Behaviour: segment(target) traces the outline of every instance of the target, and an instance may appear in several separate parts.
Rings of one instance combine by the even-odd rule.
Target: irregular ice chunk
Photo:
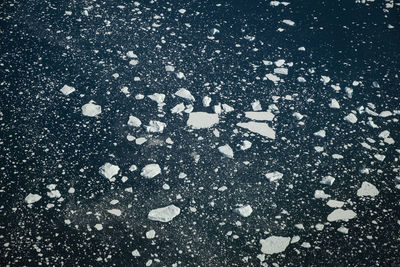
[[[117,209],[109,209],[111,210],[107,210],[107,212],[113,215],[117,216],[121,216],[122,213],[121,210]]]
[[[183,98],[186,100],[191,101],[195,101],[195,99],[191,93],[191,92],[184,88],[179,89],[177,92],[175,92],[176,97],[177,96]]]
[[[29,193],[27,197],[26,195],[25,202],[28,204],[32,204],[39,201],[42,197],[40,195],[36,194]]]
[[[336,221],[347,221],[356,217],[357,215],[354,211],[350,210],[344,210],[340,208],[338,209],[336,209],[328,215],[327,219],[329,222]]]
[[[325,176],[325,178],[324,176],[320,182],[322,184],[328,185],[332,185],[334,183],[335,179],[334,177],[330,176]]]
[[[266,74],[265,77],[269,80],[275,83],[276,83],[281,80],[280,79],[278,76],[277,76],[273,74],[269,73],[270,74]]]
[[[295,22],[291,20],[285,19],[283,20],[282,21],[282,22],[290,26],[294,26],[295,24]]]
[[[145,233],[147,234],[145,234],[147,239],[153,239],[155,237],[156,233],[154,230],[150,230]]]
[[[328,206],[332,208],[339,208],[343,207],[344,203],[343,201],[331,200],[330,199],[327,203]]]
[[[181,113],[185,110],[185,107],[184,103],[179,103],[181,104],[178,104],[171,109],[171,113],[174,113],[172,114],[176,113],[180,114]]]
[[[280,67],[284,65],[285,64],[285,60],[284,59],[280,59],[278,60],[277,60],[273,63],[278,67]]]
[[[274,114],[268,111],[264,111],[266,112],[245,112],[245,116],[250,119],[254,120],[263,121],[272,121],[274,118]]]
[[[383,111],[378,115],[381,117],[385,118],[393,115],[394,114],[390,111]]]
[[[314,197],[314,198],[319,199],[325,199],[330,197],[330,195],[325,193],[323,190],[315,190]]]
[[[163,132],[166,125],[165,123],[159,121],[151,120],[148,126],[145,126],[147,132],[152,133],[161,133]]]
[[[266,178],[271,182],[277,181],[278,180],[282,178],[283,176],[283,174],[277,171],[273,171],[275,172],[270,172],[265,174]]]
[[[261,135],[267,137],[271,139],[275,139],[275,131],[271,128],[266,123],[254,122],[249,122],[245,123],[237,123],[237,126],[243,128],[244,128],[250,131]]]
[[[297,81],[303,83],[307,82],[306,81],[306,79],[305,78],[300,76],[300,77],[297,78]]]
[[[174,66],[170,65],[166,65],[165,68],[166,71],[169,72],[174,72],[175,70]]]
[[[226,104],[222,104],[223,111],[226,113],[228,113],[234,111],[234,108],[233,107]]]
[[[254,111],[261,111],[262,109],[261,105],[259,100],[255,100],[252,104],[251,102],[251,106],[253,110]]]
[[[386,156],[385,155],[377,154],[379,153],[375,154],[374,155],[374,156],[377,160],[382,161],[384,160]]]
[[[99,173],[104,177],[110,180],[114,177],[113,176],[117,175],[120,169],[117,165],[114,165],[107,162],[102,166],[99,169]]]
[[[203,112],[193,112],[189,114],[189,118],[186,125],[190,126],[195,129],[209,128],[218,123],[219,119],[218,114],[209,113]]]
[[[47,196],[51,198],[60,198],[61,196],[61,192],[60,194],[59,190],[52,190],[48,192],[47,191]]]
[[[304,114],[303,116],[302,114],[298,112],[295,112],[291,115],[294,117],[298,120],[302,120],[304,118]]]
[[[92,100],[88,103],[82,106],[82,114],[85,116],[94,117],[100,114],[101,112],[101,106],[99,105],[93,104],[96,103]]]
[[[234,157],[234,153],[231,147],[227,144],[226,145],[218,147],[219,152],[224,155],[224,156],[232,159]]]
[[[353,124],[357,122],[357,117],[352,113],[348,114],[348,115],[344,117],[344,120],[349,121],[347,122],[353,123]]]
[[[153,178],[161,173],[161,169],[159,165],[157,164],[147,164],[142,170],[140,175],[146,178]]]
[[[137,57],[136,53],[135,55],[133,51],[129,51],[126,53],[127,57],[132,58],[137,58]]]
[[[221,104],[220,103],[218,104],[213,106],[213,109],[214,113],[219,114],[223,113],[222,112]]]
[[[64,95],[68,95],[72,93],[76,90],[75,88],[67,85],[64,85],[60,90]]]
[[[209,107],[212,100],[211,99],[209,96],[204,96],[202,102],[203,106],[205,107]]]
[[[148,213],[148,219],[155,221],[164,222],[168,222],[173,220],[176,216],[180,214],[180,209],[174,205],[170,205],[168,206],[152,210]]]
[[[94,228],[99,231],[103,230],[103,228],[102,224],[96,224],[95,223]]]
[[[261,246],[262,244],[261,252],[265,254],[273,254],[280,253],[286,250],[286,249],[290,243],[291,239],[290,237],[272,236],[271,236],[266,239],[261,239],[260,242]]]
[[[135,66],[139,64],[139,61],[137,59],[133,59],[129,61],[129,64],[133,66]]]
[[[250,205],[245,205],[241,207],[239,207],[234,209],[233,212],[243,217],[247,217],[250,216],[253,211],[253,210]]]
[[[140,254],[138,250],[136,248],[133,252],[132,250],[132,256],[136,257],[140,257]]]
[[[330,108],[335,109],[339,109],[340,107],[339,102],[335,99],[331,99],[331,101],[329,105]]]
[[[275,74],[286,75],[288,75],[288,69],[286,68],[275,68],[274,71]]]
[[[149,98],[154,101],[158,104],[162,104],[164,102],[165,98],[165,94],[153,93],[155,94],[149,95],[148,96]]]
[[[325,76],[322,75],[320,80],[325,84],[323,85],[325,85],[330,82],[330,77],[326,76]]]
[[[360,187],[357,191],[357,196],[361,197],[368,196],[374,197],[378,195],[379,194],[379,190],[372,184],[368,182],[364,181],[362,184],[361,189]]]
[[[322,130],[315,132],[314,135],[317,136],[324,138],[326,135],[326,131],[325,130]]]
[[[240,146],[241,151],[242,150],[246,150],[249,149],[252,145],[252,143],[250,141],[246,140],[244,140]]]
[[[138,127],[140,127],[142,123],[141,123],[140,119],[134,116],[131,115],[130,114],[129,119],[127,123],[129,126]]]

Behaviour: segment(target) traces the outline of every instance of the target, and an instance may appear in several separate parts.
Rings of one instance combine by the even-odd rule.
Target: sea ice
[[[117,165],[114,165],[107,162],[102,166],[99,169],[99,173],[104,177],[110,180],[114,177],[113,176],[117,175],[120,169]]]
[[[340,107],[339,102],[335,99],[331,99],[331,101],[329,105],[330,108],[335,109],[339,109]]]
[[[290,243],[291,239],[290,237],[272,236],[271,236],[266,239],[261,239],[260,242],[261,246],[262,244],[261,252],[265,254],[273,254],[280,253],[286,250],[286,249]]]
[[[227,144],[226,145],[218,147],[219,152],[224,155],[224,156],[232,159],[234,157],[234,153],[231,147]]]
[[[157,164],[147,164],[142,170],[140,175],[146,178],[153,178],[161,173],[161,169],[159,165]]]
[[[64,95],[68,95],[72,93],[76,90],[75,88],[67,85],[64,85],[60,90]]]
[[[271,128],[265,123],[255,122],[251,121],[253,122],[241,123],[237,123],[237,126],[243,128],[244,128],[250,131],[261,135],[267,137],[271,139],[275,139],[275,131]]]
[[[257,112],[251,111],[253,112],[245,112],[245,116],[250,119],[252,120],[263,121],[272,121],[274,118],[274,114],[268,111],[262,112]]]
[[[188,117],[187,125],[190,126],[195,129],[209,128],[215,125],[216,124],[218,124],[219,120],[218,114],[209,113],[203,112],[193,112],[189,114],[189,119]]]
[[[368,182],[364,181],[361,186],[362,187],[357,190],[357,196],[362,197],[367,196],[374,197],[378,195],[379,194],[379,190],[372,184]]]
[[[147,132],[152,133],[161,133],[163,132],[166,125],[165,123],[159,121],[151,120],[148,126],[145,126]]]
[[[275,172],[270,172],[265,174],[266,178],[271,182],[277,181],[278,180],[282,178],[283,176],[283,174],[277,171],[273,171]]]
[[[353,124],[357,122],[357,117],[352,113],[348,114],[348,115],[344,117],[344,120],[349,121],[347,122],[353,123]]]
[[[180,208],[179,208],[174,205],[170,205],[168,206],[152,210],[148,213],[148,219],[155,221],[164,222],[168,222],[173,220],[176,216],[180,214]]]
[[[25,203],[32,204],[39,201],[42,197],[40,195],[36,194],[29,193],[27,197],[26,195],[25,202],[27,202]]]
[[[176,93],[175,91],[175,95],[189,101],[195,101],[195,99],[191,93],[191,92],[184,88],[179,89]]]
[[[88,103],[82,106],[82,114],[85,116],[94,117],[100,114],[101,112],[101,107],[100,105],[96,105],[94,101],[92,100]]]
[[[141,123],[140,119],[134,116],[131,115],[130,114],[129,119],[127,123],[129,126],[138,127],[140,127],[142,123]]]
[[[247,217],[250,216],[253,211],[253,210],[250,205],[245,205],[234,209],[233,212],[243,217]]]
[[[354,211],[350,210],[344,210],[340,208],[338,209],[336,209],[328,215],[327,219],[329,222],[336,221],[347,221],[356,217],[357,215]]]

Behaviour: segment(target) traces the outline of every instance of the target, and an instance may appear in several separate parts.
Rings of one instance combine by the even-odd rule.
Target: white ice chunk
[[[250,216],[253,211],[253,210],[250,205],[245,205],[234,209],[233,212],[243,217],[247,217]]]
[[[223,111],[226,113],[228,113],[234,111],[234,108],[233,107],[226,104],[222,104]]]
[[[161,174],[161,169],[159,165],[157,164],[149,164],[144,167],[143,168],[140,175],[146,178],[153,178],[158,175]]]
[[[274,71],[275,74],[286,75],[288,75],[288,69],[286,68],[275,68]]]
[[[117,216],[121,216],[122,213],[121,210],[117,209],[109,209],[111,210],[107,210],[107,212],[113,215]]]
[[[137,59],[133,59],[129,61],[129,64],[133,66],[135,66],[139,64],[139,61]]]
[[[278,76],[277,76],[273,74],[269,73],[268,75],[267,73],[265,77],[269,80],[275,83],[276,83],[281,80],[280,79]]]
[[[253,110],[254,111],[261,111],[262,109],[261,105],[259,100],[255,100],[252,104],[251,102],[251,106]]]
[[[271,139],[275,139],[275,131],[271,128],[266,123],[254,122],[249,122],[245,123],[237,123],[237,126],[243,128],[244,128],[250,131],[261,135],[267,137]]]
[[[132,250],[132,256],[136,257],[140,257],[140,254],[138,250],[136,248],[133,252]]]
[[[291,20],[285,19],[283,20],[282,21],[282,22],[290,26],[294,26],[295,24],[295,22]]]
[[[141,123],[140,119],[134,116],[131,115],[130,114],[129,119],[127,123],[129,126],[138,127],[140,127],[142,123]]]
[[[42,197],[40,195],[36,194],[35,194],[30,193],[26,196],[25,201],[28,204],[32,204],[39,201]]]
[[[202,102],[203,106],[205,107],[209,107],[212,100],[209,96],[204,96]]]
[[[285,60],[284,59],[280,59],[278,60],[277,60],[273,63],[278,67],[280,67],[284,65],[285,64]]]
[[[222,112],[221,104],[220,103],[218,104],[213,106],[213,109],[214,113],[219,114],[223,113]]]
[[[316,132],[315,131],[314,136],[318,136],[323,138],[326,137],[326,131],[325,130],[321,130]]]
[[[99,169],[99,173],[104,177],[110,180],[114,177],[113,176],[117,175],[120,169],[117,165],[114,165],[107,162],[102,166]]]
[[[68,95],[72,93],[76,90],[75,88],[67,85],[64,85],[60,90],[64,95]]]
[[[265,254],[273,254],[280,253],[286,250],[290,243],[291,239],[290,237],[272,236],[271,236],[266,239],[261,239],[260,242],[261,246],[262,244],[261,252]]]
[[[164,222],[168,222],[173,220],[176,216],[180,214],[180,209],[174,205],[170,205],[168,206],[152,210],[148,213],[148,219],[155,221]]]
[[[101,224],[96,224],[95,223],[94,228],[99,231],[103,230],[103,225]]]
[[[186,100],[191,101],[195,101],[195,99],[191,93],[191,92],[184,88],[182,88],[175,92],[176,97],[177,96],[183,98]]]
[[[161,133],[163,132],[166,125],[165,123],[159,121],[151,120],[148,126],[145,126],[147,132],[152,133]]]
[[[353,124],[357,122],[357,117],[352,113],[348,114],[348,115],[344,117],[344,120],[349,121],[347,122],[353,123]]]
[[[283,174],[277,171],[273,171],[275,172],[270,172],[265,174],[266,178],[271,182],[277,181],[278,180],[282,178],[283,176]]]
[[[175,113],[179,114],[183,112],[185,110],[185,106],[184,103],[179,103],[181,104],[178,104],[171,109],[171,113],[175,114]]]
[[[154,101],[158,104],[162,104],[164,102],[165,98],[165,94],[155,93],[151,95],[148,95],[149,98]]]
[[[328,206],[332,208],[339,208],[343,207],[344,203],[343,201],[331,200],[330,199],[327,203]]]
[[[193,112],[189,114],[189,118],[186,125],[190,126],[195,129],[209,128],[219,123],[219,119],[218,114],[209,113],[203,112]]]
[[[242,150],[246,150],[249,149],[252,145],[252,143],[250,141],[246,140],[244,140],[240,146],[241,151]]]
[[[330,80],[330,77],[322,75],[320,80],[325,84],[323,85],[325,85],[330,82],[331,78]]]
[[[156,234],[155,230],[150,230],[145,233],[147,234],[145,234],[147,239],[153,239],[154,238]]]
[[[332,185],[334,183],[335,179],[334,177],[330,176],[325,176],[325,178],[324,176],[320,182],[322,184],[328,185]]]
[[[297,78],[297,81],[301,83],[305,83],[306,81],[306,79],[305,78],[300,76],[300,77]]]
[[[385,118],[393,115],[394,114],[390,111],[383,111],[378,115],[381,117]]]
[[[175,71],[175,67],[171,65],[166,65],[165,68],[166,71],[169,72],[174,72]]]
[[[329,105],[330,108],[335,109],[339,109],[340,107],[339,102],[335,99],[331,99],[331,101]]]
[[[295,112],[291,115],[294,117],[298,120],[302,120],[304,118],[304,114],[303,116],[302,114],[298,112]]]
[[[328,215],[327,219],[329,222],[336,221],[347,221],[356,217],[357,215],[354,211],[350,210],[344,210],[340,208],[338,209],[336,209]]]
[[[100,114],[102,110],[100,105],[93,104],[95,103],[92,99],[90,102],[82,106],[82,114],[85,116],[94,117]]]
[[[258,111],[258,112],[251,111],[253,112],[245,112],[245,116],[250,119],[252,120],[263,121],[272,121],[274,118],[274,114],[268,111],[262,112]]]
[[[362,184],[361,189],[360,187],[357,191],[357,196],[361,197],[368,196],[374,197],[378,195],[379,194],[379,190],[372,184],[368,182],[364,181]]]
[[[234,153],[231,147],[227,144],[226,145],[218,147],[219,152],[224,155],[224,156],[232,159],[234,157]]]
[[[330,197],[330,195],[325,193],[323,190],[315,190],[314,197],[314,198],[319,199],[325,199]]]
[[[382,161],[387,157],[385,155],[377,154],[379,153],[375,154],[374,155],[374,156],[377,160]]]
[[[137,57],[136,53],[135,55],[133,51],[129,51],[126,53],[127,57],[132,58],[137,58]]]

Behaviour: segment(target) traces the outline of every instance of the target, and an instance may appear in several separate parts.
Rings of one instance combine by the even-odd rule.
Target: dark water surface
[[[400,5],[390,1],[299,1],[287,3],[256,1],[133,2],[129,1],[5,1],[0,4],[0,126],[0,266],[259,266],[400,266],[400,168],[399,125]],[[193,112],[214,112],[212,107],[220,103],[233,107],[234,111],[220,114],[218,124],[206,129],[192,129],[186,125],[188,113],[172,114],[170,110],[179,103],[193,106]],[[276,132],[276,139],[271,139],[239,127],[236,123],[251,121],[243,115],[255,100],[259,100],[263,111],[274,113],[274,120],[265,122]],[[173,204],[180,208],[180,214],[167,224],[147,219],[148,211]],[[260,241],[272,236],[288,237],[293,242],[278,253],[270,254],[263,250]],[[327,205],[328,200],[343,201],[342,209],[356,212],[356,218],[328,222],[327,216],[336,209]],[[166,123],[163,133],[148,133],[144,127],[127,126],[130,114],[138,117],[145,126],[152,119]],[[99,175],[99,169],[106,161],[120,167],[115,182]],[[158,163],[163,172],[152,179],[141,177],[141,168],[150,163]],[[93,117],[83,115],[81,107],[92,100],[102,108],[101,113]],[[274,74],[282,80],[275,83],[268,79],[281,58],[289,74]],[[371,184],[379,193],[363,197],[356,194],[364,182]],[[249,217],[242,217],[232,211],[241,204],[251,206],[253,211]],[[197,101],[192,102],[173,95],[180,88],[187,88]],[[156,93],[165,94],[164,106],[160,107],[147,96]],[[234,158],[225,157],[217,149],[227,143],[234,152]],[[284,177],[274,182],[269,181],[264,174],[275,171],[282,173]],[[128,136],[145,137],[148,141],[140,145],[128,140]],[[59,91],[65,84],[77,89],[67,96]],[[41,200],[28,204],[25,198],[30,194],[38,194]],[[127,55],[128,50],[137,55],[138,65],[132,65]],[[336,179],[331,186],[319,183],[326,175]],[[202,106],[202,97],[212,97],[211,107]],[[253,145],[247,151],[239,149],[244,139]],[[355,124],[343,119],[352,112],[357,118]],[[330,195],[323,199],[314,196],[316,189]],[[339,109],[330,108],[331,98],[340,103]],[[153,239],[145,238],[150,229],[157,233]],[[110,214],[111,209],[121,210],[121,216]],[[174,65],[174,72],[166,72],[166,65]],[[57,190],[61,194],[52,198],[50,190]],[[325,129],[326,137],[313,135]],[[296,112],[305,116],[299,120],[292,115]],[[120,90],[127,86],[129,96]],[[324,84],[321,76],[330,77]],[[131,254],[137,249],[141,256]],[[138,170],[128,170],[135,164]],[[180,71],[186,78],[177,77]]]

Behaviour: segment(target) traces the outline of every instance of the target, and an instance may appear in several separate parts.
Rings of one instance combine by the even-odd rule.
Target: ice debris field
[[[400,38],[399,2],[389,0],[311,1],[290,2],[268,1],[72,1],[6,1],[1,2],[0,113],[0,248],[0,266],[386,266],[399,266],[400,230],[400,128],[399,124],[400,108]]]

